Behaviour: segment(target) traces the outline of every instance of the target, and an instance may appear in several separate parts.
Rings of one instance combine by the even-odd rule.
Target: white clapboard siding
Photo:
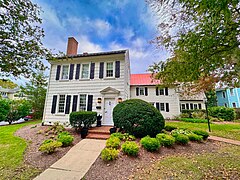
[[[170,88],[168,90],[168,96],[164,95],[161,95],[157,96],[156,93],[156,86],[152,85],[153,86],[146,86],[140,85],[142,86],[131,86],[130,91],[131,89],[131,99],[141,99],[148,102],[153,103],[169,103],[169,112],[163,111],[161,111],[161,113],[164,117],[166,119],[174,119],[174,117],[179,115],[180,113],[179,97],[175,90]],[[136,96],[136,87],[147,87],[148,89],[148,96],[142,95]],[[156,108],[156,105],[155,106]]]

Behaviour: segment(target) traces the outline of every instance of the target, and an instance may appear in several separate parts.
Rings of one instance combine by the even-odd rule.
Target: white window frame
[[[60,114],[64,114],[65,112],[66,103],[66,99],[67,95],[65,94],[58,94],[57,107],[57,113]],[[59,112],[59,106],[60,100],[60,96],[61,96],[64,95],[65,96],[64,101],[64,103],[63,112]]]
[[[115,78],[115,61],[108,61],[104,63],[104,77],[107,78],[111,78],[109,79],[114,78]],[[113,76],[111,77],[107,77],[107,63],[113,63]]]
[[[60,72],[61,78],[59,79],[64,80],[69,80],[70,66],[69,64],[65,64],[61,65],[61,74]],[[68,77],[67,78],[63,78],[63,66],[68,66]]]
[[[86,93],[81,93],[79,94],[79,98],[78,109],[77,107],[78,111],[87,111],[88,99],[88,94]],[[80,102],[81,98],[80,100],[81,95],[85,95],[86,97],[86,105],[84,110],[82,109],[80,109]]]
[[[82,63],[80,69],[80,79],[90,79],[90,63]],[[87,78],[83,78],[82,76],[83,68],[84,65],[88,65],[89,66],[88,71],[88,77]]]
[[[234,89],[232,87],[230,90],[230,95],[233,96],[234,96]]]
[[[186,108],[186,104],[182,103],[181,106],[181,110],[185,110]],[[184,107],[184,108],[183,109],[183,107]]]
[[[139,96],[145,96],[145,87],[139,87],[139,92]],[[141,91],[142,89],[143,94],[140,93]]]
[[[193,109],[198,109],[198,104],[194,103],[193,105]]]
[[[159,103],[160,108],[159,106],[160,111],[165,111],[166,110],[165,107],[165,103]],[[163,106],[162,107],[162,105],[163,105]]]
[[[159,93],[160,96],[164,96],[165,94],[165,89],[164,88],[160,88],[158,89]],[[163,94],[160,93],[161,89],[163,92]]]

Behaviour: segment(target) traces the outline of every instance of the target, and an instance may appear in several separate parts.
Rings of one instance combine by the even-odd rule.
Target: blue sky
[[[57,52],[58,51],[66,52],[67,40],[69,36],[74,36],[79,43],[78,53],[89,52],[95,52],[125,49],[129,49],[130,53],[131,69],[131,73],[145,73],[148,68],[148,66],[157,61],[166,59],[167,54],[164,50],[156,49],[155,45],[148,42],[157,36],[157,18],[152,13],[145,0],[34,0],[43,10],[41,16],[43,20],[43,24],[42,25],[45,31],[45,36],[43,42],[45,46]]]

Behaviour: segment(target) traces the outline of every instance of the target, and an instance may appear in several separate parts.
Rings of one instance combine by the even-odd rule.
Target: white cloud
[[[78,54],[85,52],[98,52],[103,51],[103,48],[101,46],[90,41],[88,37],[84,35],[80,35],[82,36],[77,36],[76,39],[79,43],[78,46]]]
[[[132,40],[131,39],[135,36],[135,34],[133,30],[134,29],[129,28],[124,29],[122,30],[124,39],[128,42]]]
[[[108,35],[110,32],[112,28],[112,27],[109,22],[99,19],[96,19],[96,20],[92,22],[92,27],[97,33],[100,37],[104,37]]]

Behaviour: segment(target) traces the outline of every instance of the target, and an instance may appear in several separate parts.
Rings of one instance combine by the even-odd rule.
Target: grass
[[[42,122],[39,120],[35,121],[30,121],[25,123],[7,126],[0,126],[0,179],[29,179],[39,173],[39,170],[33,168],[24,164],[23,162],[23,158],[24,152],[27,146],[27,142],[23,139],[19,137],[14,136],[14,133],[19,129],[27,125],[36,124]]]
[[[181,118],[178,120],[185,122],[198,123],[207,123],[207,120],[205,119],[189,118]]]
[[[240,142],[240,123],[233,123],[231,124],[212,124],[210,125],[211,129],[210,135],[212,135],[227,138],[235,140],[239,140]],[[206,122],[206,124],[202,123],[198,123],[180,122],[166,122],[166,125],[169,125],[174,126],[180,128],[186,128],[192,130],[196,130],[196,129],[208,131],[208,126]]]
[[[135,178],[138,179],[181,179],[195,180],[200,179],[240,179],[240,147],[238,146],[229,145],[228,147],[223,147],[215,152],[210,152],[201,154],[183,155],[179,156],[175,155],[165,157],[152,166],[152,168],[149,168],[136,176]]]

